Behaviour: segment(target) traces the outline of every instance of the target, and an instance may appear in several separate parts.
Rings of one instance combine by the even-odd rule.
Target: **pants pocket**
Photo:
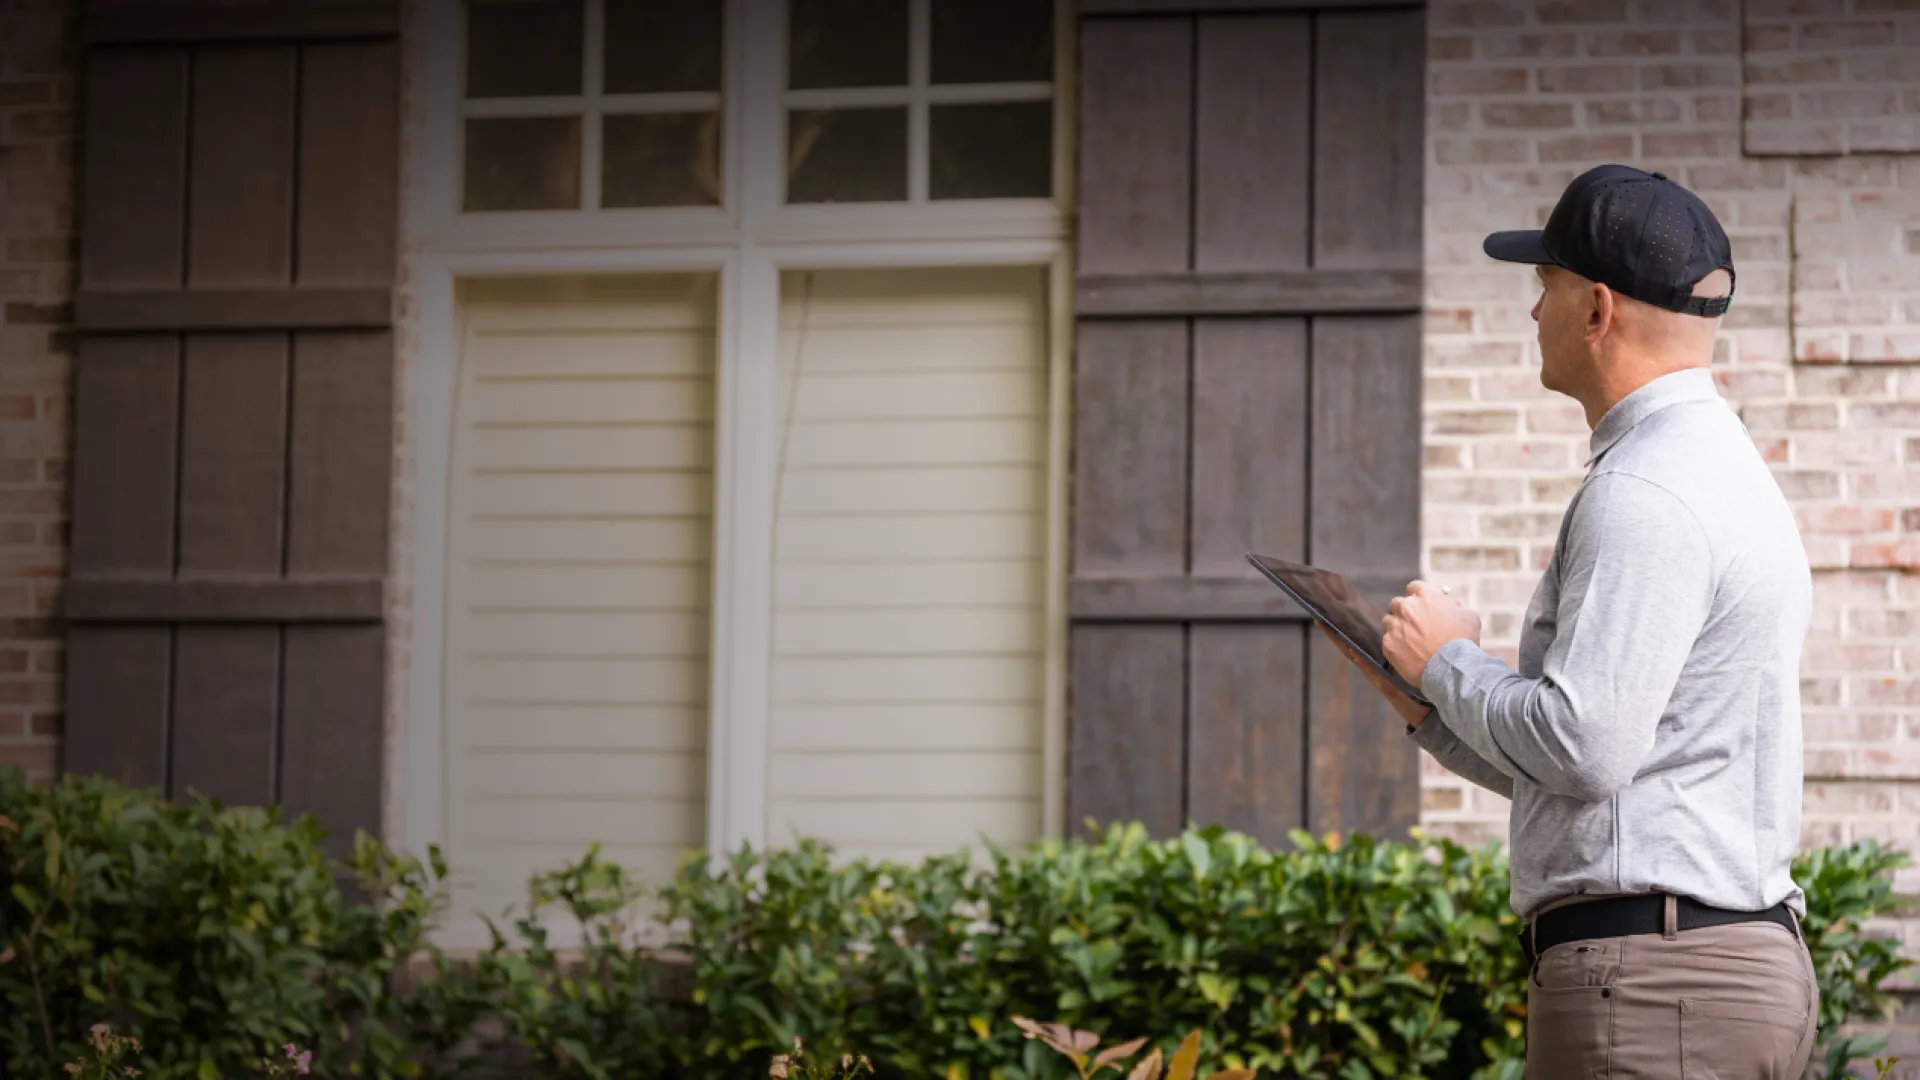
[[[1681,1080],[1797,1080],[1805,1065],[1809,1017],[1792,1011],[1753,1004],[1694,999],[1680,1000]]]
[[[1609,1074],[1613,1010],[1612,989],[1604,986],[1549,988],[1533,985],[1528,993],[1526,1080],[1606,1080]]]

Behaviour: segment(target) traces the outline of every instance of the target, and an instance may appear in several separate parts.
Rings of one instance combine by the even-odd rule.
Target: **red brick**
[[[1838,405],[1830,403],[1811,403],[1782,405],[1748,406],[1740,410],[1741,418],[1751,431],[1764,432],[1837,429],[1839,425]]]
[[[1646,31],[1597,31],[1585,35],[1587,54],[1598,57],[1671,55],[1681,52],[1682,37],[1672,32]]]
[[[1553,511],[1538,511],[1486,515],[1481,520],[1481,535],[1490,538],[1515,538],[1519,539],[1555,536],[1564,515]]]
[[[1441,166],[1500,164],[1525,164],[1531,159],[1532,145],[1524,138],[1444,138],[1435,140],[1435,160]]]
[[[1813,706],[1839,704],[1842,695],[1843,683],[1836,679],[1802,677],[1801,682],[1801,696],[1804,705]]]
[[[1797,44],[1802,48],[1819,49],[1884,46],[1895,40],[1899,32],[1899,25],[1891,19],[1863,21],[1840,21],[1823,19],[1802,23]]]
[[[1802,85],[1841,81],[1844,69],[1840,57],[1814,57],[1788,55],[1780,57],[1749,58],[1744,67],[1745,80],[1751,85]]]
[[[1741,119],[1741,99],[1730,96],[1705,96],[1695,100],[1693,113],[1695,122],[1706,124],[1733,123]]]
[[[1907,536],[1893,541],[1862,540],[1853,542],[1850,550],[1851,556],[1850,565],[1856,567],[1920,569],[1920,536]]]
[[[1746,50],[1750,54],[1780,52],[1792,49],[1795,38],[1795,27],[1791,24],[1754,24],[1747,27],[1745,33]]]
[[[1810,532],[1828,534],[1865,534],[1891,532],[1895,524],[1895,516],[1892,508],[1839,505],[1820,507],[1801,507],[1796,513],[1802,529]]]
[[[1893,90],[1830,90],[1800,93],[1797,98],[1797,107],[1801,116],[1816,119],[1848,119],[1897,115],[1899,111],[1899,97]]]
[[[1696,55],[1709,56],[1732,56],[1740,53],[1740,35],[1734,28],[1697,30],[1692,33],[1693,51]]]
[[[31,779],[43,779],[51,777],[55,769],[57,749],[53,744],[0,744],[0,769],[17,766]]]
[[[1475,2],[1436,4],[1428,17],[1435,26],[1478,27],[1518,26],[1526,21],[1526,4],[1521,2],[1498,2],[1494,0],[1473,0]]]
[[[1920,500],[1920,470],[1900,465],[1875,468],[1861,468],[1848,471],[1848,484],[1851,497],[1858,500]]]
[[[1773,18],[1803,16],[1829,16],[1844,10],[1844,0],[1745,0],[1743,13],[1748,18]]]
[[[1562,507],[1569,503],[1583,481],[1580,475],[1531,480],[1530,485],[1530,492],[1534,501],[1538,503]]]
[[[1458,786],[1447,787],[1425,787],[1421,794],[1421,812],[1425,813],[1459,811],[1462,807],[1464,802],[1464,793]]]
[[[1545,129],[1572,127],[1575,120],[1572,104],[1546,103],[1488,103],[1480,107],[1482,121],[1486,126],[1494,128]]]
[[[1432,502],[1442,504],[1467,504],[1497,506],[1520,502],[1523,494],[1522,482],[1517,479],[1467,475],[1461,476],[1428,478],[1425,483],[1426,498]]]
[[[1640,88],[1649,90],[1675,87],[1733,87],[1740,83],[1740,70],[1738,64],[1728,63],[1680,64],[1650,65],[1640,70]]]
[[[1430,413],[1434,434],[1446,435],[1512,434],[1518,431],[1519,414],[1512,410],[1482,410],[1460,411],[1447,410]]]
[[[1575,94],[1616,93],[1634,90],[1637,68],[1618,64],[1543,68],[1539,73],[1538,81],[1540,91],[1548,93],[1571,93]]]
[[[1473,443],[1475,466],[1481,468],[1537,471],[1565,469],[1572,466],[1572,455],[1567,444],[1562,442],[1484,439]]]
[[[1423,449],[1423,468],[1428,470],[1461,468],[1463,460],[1463,447],[1456,445],[1436,445],[1428,444]]]
[[[1750,93],[1745,100],[1745,115],[1748,120],[1757,121],[1776,121],[1793,119],[1795,112],[1795,100],[1793,94],[1785,92],[1773,93]]]
[[[1715,380],[1724,395],[1734,400],[1754,398],[1784,396],[1787,392],[1788,375],[1783,371],[1760,369],[1722,369],[1715,372]]]
[[[1774,476],[1783,493],[1791,500],[1802,500],[1836,498],[1839,494],[1839,478],[1837,473],[1799,470],[1775,471]]]
[[[1565,403],[1535,406],[1527,410],[1527,429],[1530,434],[1586,435],[1590,433],[1583,410],[1577,404]]]
[[[1920,613],[1910,608],[1865,608],[1849,611],[1849,632],[1861,636],[1876,637],[1909,638],[1920,632]]]
[[[1519,552],[1514,548],[1505,546],[1487,547],[1436,547],[1432,549],[1430,561],[1434,569],[1440,571],[1467,571],[1512,570],[1519,568]]]
[[[1849,407],[1850,420],[1855,427],[1904,428],[1920,428],[1920,401],[1882,403],[1856,403]]]
[[[1528,90],[1529,78],[1526,68],[1492,68],[1488,69],[1438,69],[1431,74],[1431,93],[1443,97],[1476,94],[1520,93]]]
[[[1855,398],[1880,396],[1891,391],[1891,375],[1885,371],[1850,369],[1802,369],[1794,372],[1794,390],[1803,397],[1832,397]]]
[[[1642,134],[1642,152],[1648,158],[1726,158],[1736,156],[1740,150],[1737,136],[1725,133],[1648,131]]]
[[[1481,34],[1477,39],[1481,56],[1488,59],[1541,58],[1564,58],[1573,56],[1578,52],[1579,37],[1571,32],[1550,33],[1530,33],[1514,35],[1494,34]]]
[[[1920,532],[1920,508],[1909,508],[1901,511],[1900,522],[1901,531],[1914,532]]]
[[[1535,16],[1541,24],[1570,24],[1587,25],[1625,22],[1627,18],[1627,6],[1624,0],[1543,0],[1535,5]]]
[[[1607,161],[1634,157],[1634,136],[1630,134],[1580,135],[1541,139],[1538,149],[1541,162],[1576,161],[1600,163]]]
[[[1428,39],[1428,59],[1434,61],[1468,60],[1474,57],[1474,38],[1467,36],[1443,36],[1435,35]]]
[[[1630,126],[1678,122],[1684,117],[1680,103],[1672,98],[1646,98],[1628,100],[1589,102],[1586,106],[1587,123],[1591,126],[1625,125]]]
[[[1877,433],[1840,431],[1797,434],[1792,437],[1792,452],[1794,464],[1799,467],[1825,467],[1862,464],[1892,464],[1895,448],[1892,439]],[[1856,426],[1866,426],[1855,416]],[[1856,411],[1873,406],[1856,406]]]

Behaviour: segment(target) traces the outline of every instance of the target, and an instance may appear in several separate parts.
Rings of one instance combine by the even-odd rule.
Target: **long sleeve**
[[[1444,767],[1478,786],[1510,799],[1513,794],[1513,779],[1458,738],[1436,713],[1411,732],[1413,741],[1427,751]]]
[[[1626,474],[1601,474],[1589,481],[1577,500],[1562,549],[1556,635],[1543,660],[1541,678],[1527,679],[1467,640],[1452,641],[1435,654],[1422,674],[1422,689],[1453,736],[1499,771],[1553,793],[1591,802],[1605,801],[1632,781],[1653,747],[1656,730],[1712,602],[1713,562],[1706,533],[1689,508],[1673,494],[1646,480]]]

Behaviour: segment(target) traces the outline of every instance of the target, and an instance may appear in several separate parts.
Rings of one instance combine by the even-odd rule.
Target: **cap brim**
[[[1509,262],[1536,265],[1551,265],[1556,262],[1545,250],[1542,230],[1519,230],[1498,232],[1488,235],[1483,243],[1483,252],[1494,259]]]

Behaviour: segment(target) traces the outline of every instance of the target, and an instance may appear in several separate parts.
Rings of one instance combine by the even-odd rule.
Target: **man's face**
[[[1575,275],[1556,266],[1536,267],[1542,292],[1532,311],[1542,358],[1541,381],[1546,390],[1570,394],[1578,385],[1590,359],[1586,339],[1589,292],[1584,281]]]

